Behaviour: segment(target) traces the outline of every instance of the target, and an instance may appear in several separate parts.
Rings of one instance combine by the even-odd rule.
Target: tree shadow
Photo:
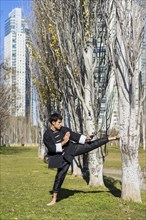
[[[104,176],[104,183],[107,188],[108,188],[112,195],[114,195],[116,197],[121,197],[121,190],[117,188],[117,185],[120,185],[120,188],[122,184],[120,180],[115,179],[111,177]]]
[[[89,194],[94,193],[104,193],[102,192],[107,193],[107,191],[100,190],[98,191],[87,191],[77,190],[73,190],[62,188],[59,193],[58,196],[57,202],[62,201],[60,200],[66,199],[72,196],[74,196],[74,194],[79,193],[86,193],[84,194],[91,193]],[[54,194],[52,193],[54,192],[50,191],[51,194]]]

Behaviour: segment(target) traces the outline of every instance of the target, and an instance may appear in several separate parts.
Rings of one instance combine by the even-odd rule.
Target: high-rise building
[[[9,76],[7,78],[7,84],[8,82],[11,90],[11,92],[10,113],[14,116],[26,116],[29,111],[31,101],[30,103],[31,91],[30,93],[31,85],[31,81],[30,72],[28,66],[28,62],[27,62],[29,54],[27,52],[27,44],[28,28],[26,22],[22,17],[22,13],[21,8],[14,8],[9,14],[8,18],[5,22],[5,27],[4,48],[4,58],[5,62],[11,69]]]
[[[106,29],[105,20],[102,11],[102,7],[97,17],[97,21],[98,23],[99,29],[96,47],[94,51],[95,52],[94,56],[96,57],[97,61],[97,65],[94,72],[94,76],[95,88],[97,87],[99,88],[98,93],[99,106],[100,110],[98,117],[98,130],[102,132],[113,129],[118,130],[119,128],[118,106],[118,96],[116,87],[115,82],[115,77],[112,70],[111,66],[108,61],[108,55],[109,57],[108,51],[105,44],[106,40]],[[113,9],[112,16],[112,24],[111,33],[110,33],[113,38],[116,33],[115,25],[115,19],[116,11],[117,10]],[[110,73],[110,82],[109,79],[109,71]],[[107,78],[109,82],[107,86]],[[105,94],[105,89],[107,90]]]

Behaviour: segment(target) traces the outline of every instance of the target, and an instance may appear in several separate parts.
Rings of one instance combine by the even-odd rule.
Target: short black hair
[[[55,113],[51,114],[51,115],[49,119],[49,121],[52,125],[53,120],[55,122],[58,120],[62,120],[62,117],[60,113]]]

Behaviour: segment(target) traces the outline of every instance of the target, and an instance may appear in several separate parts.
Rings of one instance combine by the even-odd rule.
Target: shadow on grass
[[[108,188],[112,195],[114,195],[116,197],[121,197],[121,190],[117,188],[117,185],[120,185],[121,187],[121,181],[119,180],[117,180],[111,177],[108,177],[104,176],[104,183],[107,188]]]
[[[100,190],[98,191],[87,191],[75,190],[65,189],[63,187],[58,195],[58,197],[57,202],[61,201],[61,200],[69,198],[70,196],[74,196],[74,194],[79,193],[86,193],[84,194],[91,193],[89,194],[94,193],[108,193],[105,191]],[[54,192],[50,191],[51,194]]]
[[[0,154],[3,155],[10,155],[18,153],[29,152],[31,149],[23,147],[12,147],[0,146]]]
[[[117,180],[111,177],[108,177],[104,176],[104,182],[105,186],[109,189],[109,194],[110,192],[113,196],[118,197],[120,198],[121,196],[121,191],[118,187],[120,186],[121,188],[121,181],[119,180]],[[58,195],[58,199],[57,200],[58,202],[64,199],[66,199],[71,196],[74,196],[74,194],[79,193],[87,193],[85,194],[89,193],[91,194],[92,193],[106,193],[108,192],[103,190],[95,191],[87,191],[75,190],[65,189],[63,187]],[[51,194],[54,194],[52,193],[54,192],[50,191]]]
[[[117,185],[120,185],[121,188],[121,181],[113,178],[112,177],[108,177],[104,176],[103,179],[104,177],[104,183],[105,185],[109,190],[112,194],[113,195],[116,197],[121,197],[121,191],[122,190],[118,189]],[[85,183],[89,184],[90,176],[90,174],[87,170],[85,174],[85,176],[83,173],[83,179],[87,182]]]

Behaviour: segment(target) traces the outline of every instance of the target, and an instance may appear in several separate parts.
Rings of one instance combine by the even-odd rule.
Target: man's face
[[[62,120],[60,120],[58,119],[55,123],[53,120],[52,124],[55,130],[59,130],[62,126]]]

